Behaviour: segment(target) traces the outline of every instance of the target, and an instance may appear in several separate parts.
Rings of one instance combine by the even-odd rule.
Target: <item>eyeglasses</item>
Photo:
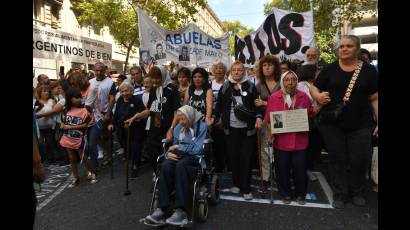
[[[346,47],[347,48],[351,48],[355,46],[353,45],[340,45],[339,48],[342,49]]]

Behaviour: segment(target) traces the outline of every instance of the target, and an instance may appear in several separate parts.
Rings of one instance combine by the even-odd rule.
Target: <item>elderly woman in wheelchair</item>
[[[201,121],[201,114],[191,106],[185,105],[178,109],[177,114],[180,123],[175,127],[173,134],[173,142],[164,155],[165,158],[162,163],[159,175],[159,199],[158,206],[153,213],[145,218],[145,222],[149,224],[168,224],[180,226],[188,224],[187,205],[190,199],[189,194],[189,185],[198,173],[201,168],[202,159],[204,142],[207,135],[207,126],[205,122]],[[167,210],[171,205],[171,201],[170,194],[175,190],[175,212],[169,218],[165,219]]]

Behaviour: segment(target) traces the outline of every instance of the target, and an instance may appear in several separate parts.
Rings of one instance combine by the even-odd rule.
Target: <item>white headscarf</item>
[[[285,103],[289,106],[287,107],[291,107],[292,103],[292,99],[291,98],[294,94],[292,95],[287,93],[284,86],[283,81],[286,75],[287,76],[290,72],[294,78],[295,76],[297,83],[296,81],[295,92],[296,94],[296,88],[298,80],[298,78],[295,72],[291,71],[287,71],[281,75],[280,84],[281,89],[285,97]]]
[[[241,93],[242,93],[242,89],[241,84],[247,81],[248,81],[248,77],[246,71],[245,73],[240,81],[236,81],[233,79],[231,74],[229,74],[228,80],[232,83],[237,84],[239,88]]]
[[[160,69],[161,73],[161,77],[162,87],[157,87],[156,90],[156,95],[157,99],[158,99],[162,98],[163,90],[167,85],[171,83],[171,79],[168,72],[165,67],[160,65],[155,65]]]
[[[191,106],[187,105],[184,105],[177,110],[177,114],[181,114],[185,116],[187,119],[189,123],[189,129],[186,129],[186,128],[182,126],[182,127],[179,134],[179,139],[181,142],[184,138],[187,131],[190,131],[194,141],[194,131],[192,127],[193,125],[194,124],[200,120],[202,116],[196,109]]]

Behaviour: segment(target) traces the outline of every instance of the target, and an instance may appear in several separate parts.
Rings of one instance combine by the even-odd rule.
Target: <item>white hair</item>
[[[129,82],[131,81],[127,79],[123,81],[119,87],[119,90],[123,89],[125,87],[129,89],[131,93],[132,92],[134,91],[134,88],[131,82]]]

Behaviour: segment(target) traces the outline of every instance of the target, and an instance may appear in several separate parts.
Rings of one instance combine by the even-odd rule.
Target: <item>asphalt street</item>
[[[38,192],[39,203],[34,230],[98,230],[105,229],[120,230],[143,229],[155,229],[144,225],[138,221],[148,214],[151,198],[150,190],[152,178],[152,170],[148,167],[144,167],[142,175],[135,180],[129,180],[130,196],[124,196],[125,186],[125,165],[120,156],[116,156],[114,163],[114,178],[111,178],[110,168],[102,169],[98,184],[90,184],[83,179],[78,187],[71,188],[67,187],[69,179],[70,166],[48,166],[48,179],[42,186],[42,192]],[[358,207],[348,204],[345,209],[341,210],[319,207],[302,207],[294,205],[285,205],[278,201],[277,193],[275,193],[275,204],[227,200],[222,200],[217,206],[210,206],[207,222],[203,223],[195,222],[193,229],[205,229],[209,230],[220,229],[304,229],[378,229],[378,200],[377,193],[370,191],[370,182],[367,198],[368,203],[366,207]],[[309,184],[309,192],[313,192],[318,199],[306,201],[309,203],[328,206],[329,202],[318,181]],[[317,168],[326,178],[327,172],[327,164],[318,164]],[[226,182],[229,187],[229,175],[223,174],[221,182],[221,190]],[[263,198],[257,193],[255,187],[254,192],[255,198]],[[257,178],[253,178],[254,184],[257,185]],[[231,194],[225,193],[220,192],[227,197]],[[176,229],[168,226],[163,229]]]

